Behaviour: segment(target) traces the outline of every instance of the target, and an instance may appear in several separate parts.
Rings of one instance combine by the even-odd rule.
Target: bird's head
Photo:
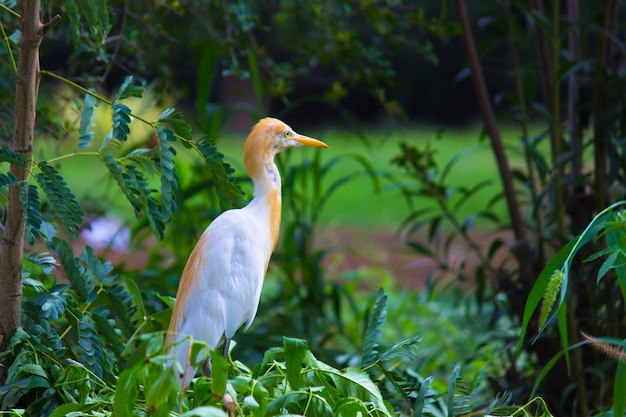
[[[243,148],[244,156],[244,164],[249,175],[254,179],[263,172],[264,168],[268,163],[272,162],[275,155],[286,148],[300,146],[309,146],[323,148],[329,147],[324,142],[296,133],[292,128],[285,123],[275,118],[264,118],[257,123],[253,128],[246,141]]]

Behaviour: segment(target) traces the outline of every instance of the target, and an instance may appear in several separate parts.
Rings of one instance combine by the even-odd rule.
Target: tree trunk
[[[7,209],[4,233],[0,242],[0,340],[0,351],[7,349],[10,338],[21,324],[22,274],[23,252],[25,225],[20,198],[21,187],[28,179],[31,161],[35,126],[39,73],[39,47],[46,28],[40,21],[40,0],[22,0],[20,4],[21,14],[20,20],[21,28],[20,52],[16,76],[15,122],[14,135],[10,145],[12,151],[27,156],[27,167],[11,166],[10,171],[17,179],[19,186],[9,187]],[[4,384],[8,366],[0,367],[0,385]]]

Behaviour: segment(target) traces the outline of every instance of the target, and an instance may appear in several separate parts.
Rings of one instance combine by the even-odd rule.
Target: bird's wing
[[[265,247],[267,238],[258,225],[258,219],[251,218],[245,210],[232,210],[221,214],[205,231],[193,251],[182,275],[169,332],[179,335],[178,339],[190,334],[194,339],[203,341],[213,348],[217,346],[224,335],[230,339],[242,324],[251,322],[256,312],[269,252]]]

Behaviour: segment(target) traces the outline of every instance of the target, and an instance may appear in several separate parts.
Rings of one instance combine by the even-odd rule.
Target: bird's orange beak
[[[303,146],[309,146],[321,148],[328,148],[328,145],[323,142],[316,139],[301,135],[297,134],[299,135],[293,139],[300,145]]]

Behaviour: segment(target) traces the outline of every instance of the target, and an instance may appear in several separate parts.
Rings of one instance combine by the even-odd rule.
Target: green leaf
[[[91,0],[78,0],[78,3],[87,24],[97,44],[99,44],[103,41],[105,36],[109,29],[108,16],[108,12],[105,1],[99,0],[95,1]]]
[[[26,234],[25,236],[30,245],[34,244],[36,238],[39,234],[43,221],[41,215],[41,208],[38,195],[37,188],[35,185],[29,184],[24,184],[20,191],[20,200],[22,207],[22,214],[26,221]]]
[[[69,281],[79,300],[82,304],[86,302],[89,294],[85,280],[78,268],[78,262],[67,242],[55,236],[48,244],[49,248],[57,255]]]
[[[304,340],[286,337],[283,337],[284,350],[286,370],[287,381],[293,390],[299,390],[304,384],[302,372],[302,366],[308,347],[308,343]]]
[[[461,369],[460,364],[457,363],[454,368],[450,377],[448,385],[447,406],[448,416],[454,416],[455,402],[454,400],[457,386],[457,381],[459,380],[460,370]]]
[[[130,128],[129,125],[131,121],[131,109],[123,103],[115,102],[112,107],[112,138],[116,139],[122,142],[126,141],[130,132]]]
[[[517,352],[523,352],[522,346],[530,321],[535,310],[542,300],[552,273],[556,270],[560,270],[564,264],[572,249],[576,243],[576,239],[573,239],[566,245],[555,255],[553,257],[538,277],[527,299],[524,311]]]
[[[100,407],[102,405],[95,403],[85,404],[67,403],[61,405],[53,410],[49,417],[70,417],[88,415],[92,415],[90,412]]]
[[[344,371],[340,371],[323,363],[318,360],[318,365],[323,376],[330,377],[339,393],[343,397],[353,397],[365,402],[371,403],[374,407],[382,412],[386,415],[391,415],[385,404],[380,391],[378,387],[373,383],[368,374],[361,370],[353,367],[347,367]],[[324,382],[324,377],[320,379]]]
[[[74,43],[78,42],[80,34],[80,19],[79,10],[77,4],[74,0],[65,0],[65,4],[67,12],[68,19],[70,24],[70,32]]]
[[[184,119],[183,115],[178,112],[174,112],[174,113],[165,117],[159,117],[159,122],[162,123],[169,124],[172,128],[176,134],[184,139],[191,141],[192,139],[192,129],[190,125]],[[175,140],[175,138],[172,139]]]
[[[599,283],[609,270],[615,265],[617,257],[621,254],[619,250],[614,250],[604,261],[601,266],[598,272],[597,277],[597,283]]]
[[[430,384],[433,380],[432,376],[425,378],[422,383],[414,404],[414,417],[422,417],[424,408],[426,404],[426,399],[432,395],[430,388]]]
[[[35,376],[39,376],[43,378],[48,378],[48,374],[46,372],[40,364],[26,364],[24,365],[20,365],[19,368],[20,372],[24,374],[34,375]]]
[[[226,391],[226,389],[228,378],[228,372],[229,368],[227,360],[216,350],[210,350],[211,372],[211,392],[222,397]]]
[[[80,224],[82,224],[82,219],[84,212],[76,200],[74,195],[68,187],[65,181],[56,169],[44,162],[40,162],[38,166],[41,172],[35,175],[40,188],[44,191],[52,208],[57,216],[70,232],[73,237],[77,237]]]
[[[120,417],[132,417],[133,415],[134,406],[137,401],[139,393],[139,384],[137,378],[135,369],[127,369],[121,373],[118,379],[113,402],[113,411],[115,416]]]
[[[13,173],[9,172],[5,173],[7,174],[1,173],[0,174],[0,188],[1,188],[8,185],[9,186],[16,186],[18,183],[16,178]]]
[[[387,361],[396,359],[400,358],[404,358],[410,362],[414,356],[414,347],[422,340],[422,336],[413,336],[413,337],[403,340],[393,345],[380,355],[380,361]]]
[[[365,368],[374,363],[378,353],[377,349],[381,334],[381,328],[385,322],[386,314],[386,307],[387,297],[383,289],[381,288],[378,293],[375,306],[368,320],[367,327],[364,336],[364,340],[363,349],[361,357],[361,368]]]
[[[19,154],[14,152],[4,145],[0,145],[0,162],[7,162],[13,165],[22,167],[26,167],[27,157],[23,154]]]
[[[115,102],[131,97],[141,98],[143,94],[144,88],[137,86],[132,86],[131,84],[133,80],[133,76],[131,75],[126,76],[113,100]]]
[[[44,292],[36,297],[35,302],[40,305],[41,309],[41,317],[52,320],[56,320],[62,317],[67,305],[65,298],[57,292]]]
[[[177,396],[178,386],[178,382],[172,372],[165,372],[161,370],[157,375],[151,375],[151,378],[143,381],[143,385],[145,393],[146,404],[149,410],[156,410],[150,415],[157,416],[169,416],[169,411],[174,404],[173,403]]]
[[[94,136],[94,131],[89,128],[94,126],[93,120],[94,112],[97,104],[97,100],[92,94],[86,94],[85,96],[79,129],[78,148],[87,148],[91,145],[91,141]]]
[[[210,142],[208,138],[204,137],[199,139],[196,144],[208,167],[212,178],[214,178],[213,185],[214,185],[222,207],[224,209],[239,207],[244,204],[242,190],[235,184],[234,169],[228,164],[223,161],[223,154],[219,153],[214,144]]]
[[[79,322],[78,333],[79,337],[77,345],[78,349],[78,356],[83,364],[97,376],[103,378],[105,374],[112,377],[113,367],[109,359],[108,354],[105,350],[103,343],[97,332],[92,320],[88,315],[84,315]]]
[[[139,217],[142,213],[147,217],[150,227],[158,239],[162,239],[165,226],[161,214],[161,210],[156,199],[152,195],[153,191],[148,188],[148,183],[143,176],[141,172],[131,165],[123,165],[119,160],[112,157],[112,155],[106,155],[104,159],[105,165],[124,194],[135,210],[135,214]]]
[[[167,221],[171,220],[173,214],[176,210],[176,192],[178,189],[178,178],[174,162],[175,151],[171,144],[176,140],[172,132],[168,129],[159,126],[156,130],[157,136],[159,140],[160,157],[161,205],[162,203],[161,217],[163,221]]]
[[[354,398],[341,398],[334,407],[335,416],[340,417],[352,417],[360,415],[365,416],[371,415],[363,402],[358,400]]]

